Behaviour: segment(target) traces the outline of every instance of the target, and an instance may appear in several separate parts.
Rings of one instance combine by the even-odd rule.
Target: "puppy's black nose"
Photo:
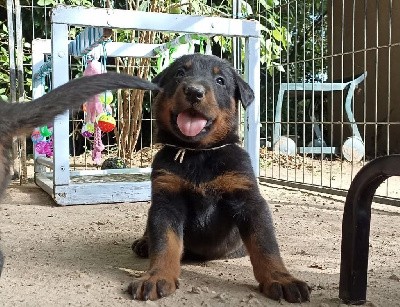
[[[205,94],[205,88],[201,85],[187,85],[184,89],[184,93],[186,96],[186,97],[190,102],[195,103],[199,102],[204,98]]]

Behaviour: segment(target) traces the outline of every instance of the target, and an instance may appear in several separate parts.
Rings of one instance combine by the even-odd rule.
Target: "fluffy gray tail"
[[[9,136],[19,134],[35,127],[44,125],[51,121],[54,117],[69,109],[80,107],[87,99],[94,95],[102,92],[106,90],[112,90],[122,88],[133,88],[145,90],[157,90],[158,86],[150,82],[135,76],[110,72],[102,74],[75,79],[54,89],[47,94],[35,100],[25,103],[15,103],[15,104],[0,102],[0,134]]]

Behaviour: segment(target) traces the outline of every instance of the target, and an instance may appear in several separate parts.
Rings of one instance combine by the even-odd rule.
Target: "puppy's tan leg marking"
[[[183,250],[183,242],[173,230],[169,229],[166,234],[165,247],[164,249],[156,254],[150,256],[150,267],[147,273],[142,277],[131,283],[129,291],[132,293],[134,299],[147,300],[156,300],[165,296],[167,296],[175,292],[179,285],[178,280],[181,271],[180,262]]]
[[[249,253],[255,277],[259,284],[260,291],[270,298],[276,300],[280,300],[283,298],[289,302],[296,302],[309,301],[309,293],[310,289],[306,283],[292,276],[285,267],[281,258],[279,255],[268,254],[260,248],[261,245],[257,243],[257,238],[255,235],[251,235],[250,237],[244,240],[245,245]]]

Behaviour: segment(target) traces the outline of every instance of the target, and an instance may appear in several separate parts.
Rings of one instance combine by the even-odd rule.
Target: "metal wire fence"
[[[342,194],[347,190],[352,179],[363,164],[378,156],[399,152],[398,138],[400,113],[396,107],[400,80],[396,68],[400,54],[399,46],[400,38],[398,20],[394,17],[399,10],[399,1],[371,1],[357,0],[351,1],[340,0],[334,1],[276,1],[271,13],[279,15],[280,26],[285,27],[287,32],[287,45],[282,47],[281,55],[272,69],[267,69],[265,76],[265,109],[262,115],[262,131],[265,145],[262,162],[264,167],[261,176],[265,180]],[[398,193],[398,179],[392,179],[380,187],[377,194],[384,197],[383,201],[397,203]]]

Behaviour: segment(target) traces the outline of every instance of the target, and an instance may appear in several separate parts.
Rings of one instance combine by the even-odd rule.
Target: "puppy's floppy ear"
[[[166,73],[167,70],[165,68],[163,71],[158,74],[152,79],[152,83],[156,83],[158,86],[162,87],[164,85],[164,81]]]
[[[241,101],[243,107],[244,107],[245,110],[254,100],[255,99],[254,92],[247,82],[246,82],[235,72],[236,89],[235,90],[235,98]]]

